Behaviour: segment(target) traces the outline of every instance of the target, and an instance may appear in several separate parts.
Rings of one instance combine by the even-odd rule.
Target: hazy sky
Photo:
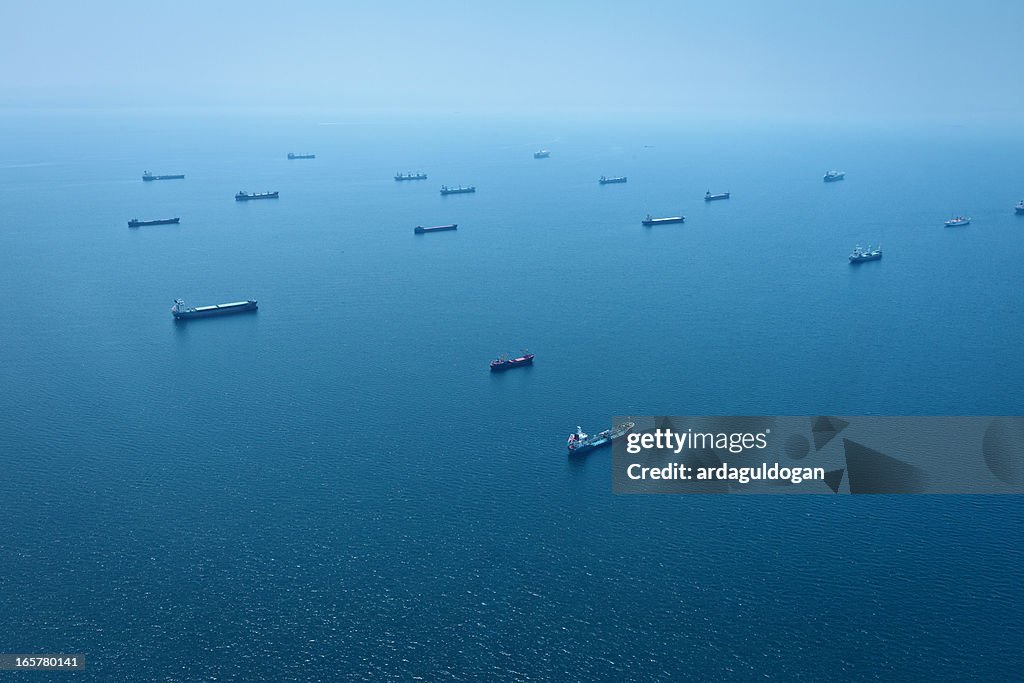
[[[0,105],[240,105],[481,110],[656,110],[698,115],[887,118],[944,117],[967,120],[1012,120],[1024,112],[1024,0],[853,1],[599,2],[520,0],[514,3],[382,0],[378,2],[279,1],[212,2],[132,0],[123,2],[6,2],[0,33]]]

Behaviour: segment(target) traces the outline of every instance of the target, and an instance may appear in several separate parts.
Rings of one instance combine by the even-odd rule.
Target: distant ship
[[[257,301],[253,300],[190,308],[186,307],[183,299],[176,299],[171,309],[173,316],[177,320],[233,314],[257,310]]]
[[[882,251],[880,247],[873,248],[870,244],[866,249],[862,249],[860,245],[856,245],[849,257],[849,261],[852,263],[859,263],[868,261],[879,260],[882,258]]]
[[[167,175],[155,175],[148,171],[144,171],[142,177],[142,181],[168,180],[175,179],[185,179],[185,174]]]
[[[514,358],[509,358],[503,355],[496,359],[490,362],[490,369],[492,372],[503,371],[511,368],[533,364],[534,354],[524,351],[522,356]]]
[[[970,224],[970,218],[963,216],[957,216],[959,217],[954,217],[944,222],[945,227],[955,227],[964,226]]]
[[[177,224],[180,222],[180,217],[175,217],[173,218],[146,220],[132,219],[128,221],[128,227],[135,228],[146,226],[160,225]]]
[[[636,425],[632,422],[627,422],[612,429],[608,429],[591,436],[583,432],[581,427],[577,427],[577,431],[568,436],[567,448],[570,454],[579,454],[607,444],[631,431]]]
[[[409,172],[405,173],[397,172],[394,177],[395,181],[418,180],[423,180],[427,179],[427,174],[420,172],[415,173]]]
[[[292,153],[288,153],[287,157],[289,160],[306,159],[315,159],[315,154],[309,153],[302,153],[298,154]]]
[[[704,198],[706,202],[718,200],[724,200],[730,198],[730,192],[719,193],[713,194],[707,191]]]
[[[450,225],[431,226],[433,227],[416,226],[414,229],[414,233],[419,234],[434,232],[456,230],[457,228],[457,224],[448,224]]]
[[[236,201],[244,201],[260,199],[278,198],[279,194],[277,191],[256,193],[248,193],[244,191],[239,191],[235,196]]]
[[[546,150],[541,150],[534,153],[534,158],[539,159],[550,158],[550,151]]]
[[[650,226],[673,223],[681,223],[685,221],[685,216],[680,215],[678,216],[655,218],[648,214],[644,220],[642,220],[642,225],[646,226]]]
[[[601,176],[599,180],[599,184],[604,184],[627,183],[627,176],[610,176],[612,177]]]
[[[443,185],[440,190],[441,195],[457,194],[462,193],[475,193],[476,189],[475,186],[465,186],[451,187]]]
[[[1018,214],[1024,214],[1024,200],[1022,200],[1016,205],[1015,209],[1015,213]]]
[[[845,179],[845,172],[832,170],[826,172],[823,178],[824,182],[833,182]]]

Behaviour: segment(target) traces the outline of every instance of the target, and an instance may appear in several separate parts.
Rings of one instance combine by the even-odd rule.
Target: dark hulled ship
[[[277,198],[280,196],[278,191],[269,192],[249,193],[244,191],[239,191],[235,196],[235,201],[242,201]]]
[[[144,171],[142,178],[143,181],[169,180],[176,179],[185,179],[185,174],[163,175],[157,175],[153,174],[149,171]]]
[[[435,232],[457,230],[457,224],[447,224],[449,225],[431,226],[432,227],[416,226],[413,233],[420,234]]]
[[[180,221],[180,217],[174,217],[174,218],[143,220],[135,218],[128,221],[128,227],[135,228],[146,226],[178,224]]]
[[[258,310],[257,301],[253,300],[197,307],[186,307],[183,299],[176,299],[171,309],[172,314],[176,320],[180,320],[233,314]]]

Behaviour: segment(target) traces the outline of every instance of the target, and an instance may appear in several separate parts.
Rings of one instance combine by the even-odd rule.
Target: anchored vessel
[[[612,177],[601,176],[599,180],[599,184],[604,184],[627,183],[627,176],[610,176]]]
[[[243,191],[239,191],[235,196],[236,201],[244,201],[260,199],[278,198],[279,194],[277,191],[270,192],[250,193]]]
[[[867,261],[880,260],[882,257],[882,251],[880,247],[873,247],[870,245],[865,249],[861,249],[860,245],[856,245],[849,257],[849,261],[852,263],[858,263]]]
[[[730,192],[719,193],[713,194],[707,191],[704,198],[706,202],[718,200],[724,200],[730,198]]]
[[[636,425],[632,422],[628,422],[610,429],[602,431],[594,435],[586,435],[578,425],[576,432],[569,435],[567,445],[568,450],[570,454],[582,453],[607,444],[631,431]]]
[[[537,159],[550,158],[550,151],[546,150],[541,150],[534,153],[534,158]]]
[[[180,221],[180,217],[175,217],[173,218],[146,220],[141,220],[134,218],[128,221],[128,227],[133,228],[156,225],[178,224]]]
[[[184,174],[168,175],[155,175],[148,171],[144,171],[142,177],[142,181],[168,180],[175,179],[183,179],[185,178]]]
[[[415,173],[409,172],[405,173],[397,172],[394,177],[395,181],[416,180],[423,180],[427,179],[427,174],[420,172]]]
[[[532,365],[535,355],[524,350],[521,356],[513,358],[508,358],[505,354],[490,362],[490,368],[491,372],[502,371],[512,368],[527,365]]]
[[[311,153],[302,153],[298,154],[292,153],[288,153],[287,157],[289,160],[304,159],[315,159],[315,154]]]
[[[457,230],[457,224],[448,224],[450,225],[431,226],[433,227],[416,226],[414,229],[414,233],[419,234],[442,231]]]
[[[642,219],[642,225],[649,226],[672,223],[681,223],[685,221],[685,216],[680,215],[678,216],[654,218],[649,213],[643,221]]]
[[[440,191],[441,195],[457,194],[462,193],[475,193],[476,190],[475,186],[466,186],[450,187],[442,184]]]
[[[958,216],[950,219],[944,222],[945,227],[955,227],[964,226],[969,224],[971,219],[965,216]]]
[[[197,307],[186,307],[184,300],[179,298],[174,301],[171,311],[176,320],[232,314],[257,310],[257,301],[253,300]]]
[[[1015,209],[1015,213],[1018,214],[1024,214],[1024,200],[1022,200],[1016,205]]]
[[[833,182],[845,179],[845,172],[835,170],[831,170],[826,172],[823,178],[824,182]]]

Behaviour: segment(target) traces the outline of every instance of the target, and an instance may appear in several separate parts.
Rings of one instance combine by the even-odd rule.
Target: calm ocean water
[[[617,497],[610,494],[610,452],[570,462],[563,439],[578,424],[597,431],[615,414],[1019,414],[1024,397],[1022,277],[1024,221],[1012,208],[1024,195],[1021,137],[977,128],[729,127],[668,122],[432,119],[361,116],[66,112],[0,114],[0,384],[0,652],[77,652],[89,658],[82,680],[606,680],[819,678],[873,680],[1019,677],[1022,668],[1024,503],[1019,497]],[[178,296],[195,305],[256,298],[258,314],[175,325],[168,310]],[[491,376],[487,361],[525,346],[538,355],[533,368]],[[856,243],[883,243],[885,260],[851,269],[845,257]],[[645,213],[688,215],[687,224],[643,229]],[[127,219],[174,216],[182,224],[129,230]],[[239,191],[280,190],[279,201],[235,203]],[[413,225],[459,222],[459,231],[414,237]],[[439,197],[441,183],[478,185],[476,195]],[[140,182],[144,170],[188,174],[185,181]],[[428,181],[395,183],[396,170],[427,171]],[[967,229],[941,227],[953,211],[974,217]],[[733,192],[731,201],[703,204],[706,190]],[[820,175],[835,166],[848,180],[825,186]],[[628,174],[626,185],[598,186],[601,175]],[[313,161],[286,161],[288,151],[317,153]]]

